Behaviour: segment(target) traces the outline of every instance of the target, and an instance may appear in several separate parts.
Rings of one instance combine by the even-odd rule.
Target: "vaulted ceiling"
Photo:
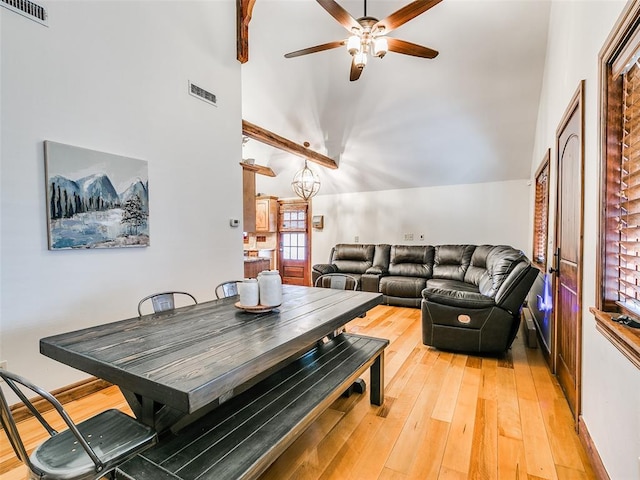
[[[433,60],[392,53],[369,61],[359,81],[349,82],[350,57],[345,47],[285,60],[284,53],[348,37],[348,33],[314,0],[256,0],[249,29],[249,61],[242,66],[242,118],[300,144],[307,141],[312,149],[333,158],[340,168],[331,170],[309,163],[322,179],[320,194],[384,190],[510,180],[529,178],[545,54],[550,3],[545,0],[445,0],[389,35],[438,50],[441,54]],[[257,177],[258,192],[286,197],[293,196],[290,186],[294,173],[303,166],[303,159],[251,139],[243,148],[243,158],[255,158],[256,163],[271,167],[277,177]],[[381,19],[405,5],[409,0],[368,0],[367,14]],[[356,18],[363,16],[364,1],[336,0]]]

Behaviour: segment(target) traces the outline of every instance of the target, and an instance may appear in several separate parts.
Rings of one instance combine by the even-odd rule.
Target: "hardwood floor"
[[[555,378],[551,375],[539,349],[525,349],[522,333],[518,336],[511,351],[503,358],[478,357],[438,351],[421,344],[420,309],[379,306],[369,312],[366,317],[353,320],[346,329],[351,332],[387,338],[391,341],[385,356],[385,404],[380,407],[370,405],[367,394],[338,399],[262,476],[260,480],[309,479],[520,479],[596,479],[573,426],[572,414]],[[74,421],[111,407],[130,411],[116,387],[112,387],[66,405]],[[26,470],[15,458],[4,434],[0,431],[0,479],[5,480],[24,480]],[[33,419],[20,424],[31,448],[45,437],[43,430],[35,430]]]

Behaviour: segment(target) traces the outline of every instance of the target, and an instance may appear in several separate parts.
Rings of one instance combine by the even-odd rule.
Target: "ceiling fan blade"
[[[364,68],[364,67],[360,68],[356,66],[355,61],[355,59],[352,59],[351,67],[350,72],[350,81],[353,81],[358,80]]]
[[[361,26],[356,19],[351,16],[346,10],[333,0],[317,0],[318,3],[332,16],[346,29],[351,32],[353,27],[360,30]]]
[[[389,51],[397,53],[431,59],[436,57],[439,53],[438,51],[406,41],[391,37],[386,37]]]
[[[285,54],[285,58],[291,58],[308,54],[319,52],[326,50],[337,48],[345,44],[345,40],[340,40],[319,45],[295,51]]]
[[[375,30],[376,27],[380,28],[384,28],[384,35],[395,29],[428,10],[442,1],[443,0],[415,0],[383,19],[379,21],[373,26],[372,30]]]

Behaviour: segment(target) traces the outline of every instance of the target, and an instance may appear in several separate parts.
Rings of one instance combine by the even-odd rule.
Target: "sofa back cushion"
[[[522,251],[509,246],[499,245],[492,248],[487,258],[487,269],[492,283],[486,285],[486,288],[480,288],[481,293],[494,298],[505,281],[516,267],[521,263],[528,264],[528,260]]]
[[[434,258],[434,246],[421,246],[393,245],[390,250],[389,275],[398,276],[404,276],[428,278],[432,278]]]
[[[439,245],[435,247],[435,255],[433,269],[433,278],[438,278],[464,281],[466,273],[471,262],[472,255],[476,247],[472,245]]]
[[[469,266],[464,277],[464,282],[480,287],[481,284],[487,288],[489,288],[491,283],[487,269],[487,258],[494,246],[489,245],[480,245],[475,248],[472,255]],[[482,291],[482,287],[478,289]]]
[[[357,273],[362,274],[373,265],[373,261],[375,245],[369,244],[339,244],[335,246],[331,263],[337,267],[339,272],[352,273]]]
[[[390,259],[390,253],[391,245],[387,244],[379,244],[375,246],[373,261],[373,266],[368,269],[366,273],[376,275],[384,275],[388,274],[389,263]]]

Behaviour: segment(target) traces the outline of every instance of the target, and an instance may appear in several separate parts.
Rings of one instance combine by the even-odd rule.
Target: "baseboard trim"
[[[111,386],[112,384],[104,380],[93,377],[72,384],[50,392],[60,403],[64,404],[91,394]],[[16,422],[32,417],[31,413],[21,402],[11,406],[11,410]],[[32,399],[32,401],[39,412],[45,412],[53,408],[48,401],[41,398]]]
[[[598,480],[611,480],[605,468],[601,458],[584,422],[583,418],[580,414],[578,421],[578,435],[581,442],[591,463],[593,470]]]

